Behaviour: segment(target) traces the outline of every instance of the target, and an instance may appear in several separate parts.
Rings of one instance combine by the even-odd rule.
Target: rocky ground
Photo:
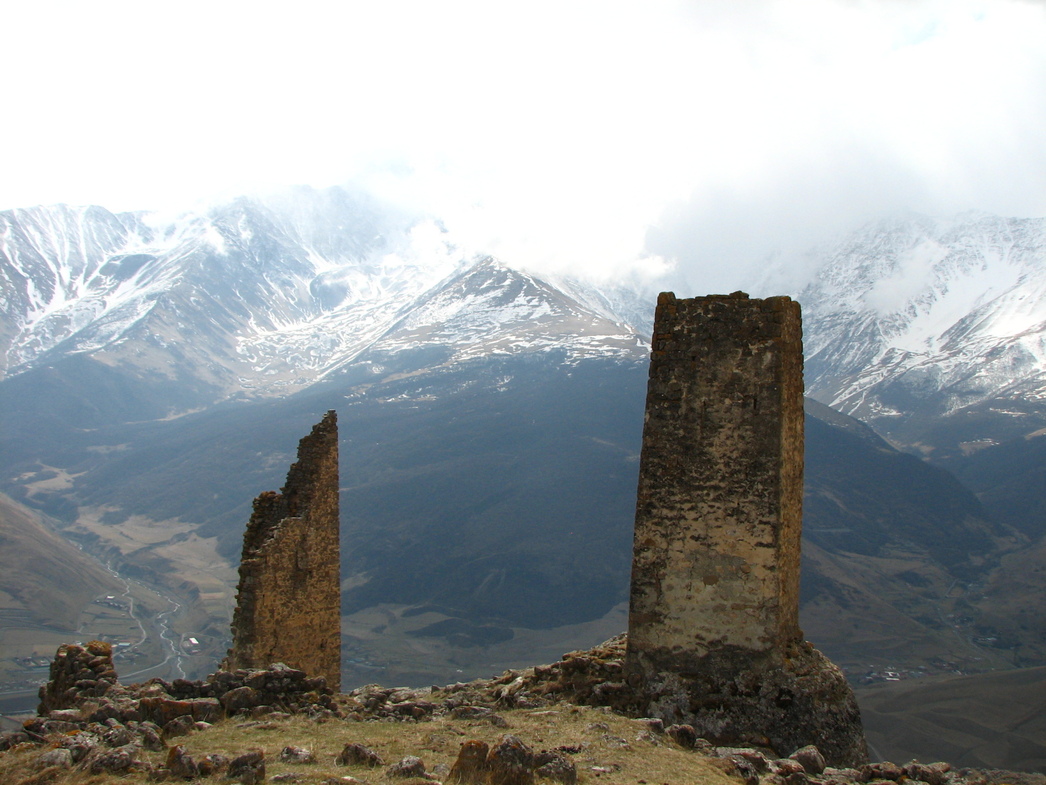
[[[372,686],[333,696],[322,681],[286,667],[215,674],[203,681],[150,682],[126,687],[116,681],[106,643],[62,647],[52,667],[51,682],[41,690],[41,712],[20,730],[0,737],[0,781],[12,785],[90,785],[113,782],[289,782],[293,783],[446,782],[504,785],[539,783],[703,783],[721,785],[848,785],[852,783],[930,785],[1046,785],[1044,775],[954,768],[944,762],[870,763],[859,768],[831,768],[814,746],[795,750],[717,746],[684,725],[665,726],[660,720],[629,716],[629,695],[622,681],[623,638],[617,638],[591,650],[571,653],[554,664],[503,673],[499,678],[416,690]]]

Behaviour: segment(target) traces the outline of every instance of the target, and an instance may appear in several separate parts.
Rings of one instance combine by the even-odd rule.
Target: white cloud
[[[676,258],[695,287],[741,284],[766,254],[863,220],[871,214],[904,207],[935,212],[977,208],[1010,214],[1046,214],[1046,152],[1039,140],[1046,115],[1046,9],[1039,3],[1004,0],[663,2],[536,2],[514,5],[484,2],[299,2],[292,6],[238,1],[166,3],[41,0],[5,11],[5,114],[12,119],[0,129],[6,155],[0,207],[57,201],[101,203],[119,209],[172,206],[211,196],[295,183],[323,186],[356,179],[436,212],[465,244],[519,262],[561,270],[641,267],[652,254]]]

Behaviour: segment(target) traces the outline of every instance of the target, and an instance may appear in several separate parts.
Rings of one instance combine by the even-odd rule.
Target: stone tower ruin
[[[280,493],[266,492],[257,497],[244,537],[236,606],[232,623],[233,645],[221,666],[226,670],[241,668],[265,668],[277,661],[326,679],[327,686],[336,692],[340,689],[340,567],[339,462],[336,412],[330,410],[299,444],[296,462],[290,467],[285,484]]]
[[[636,514],[626,675],[647,712],[668,721],[692,723],[700,736],[722,743],[767,743],[784,755],[805,744],[815,744],[836,764],[863,762],[867,754],[856,701],[841,672],[803,639],[798,620],[803,473],[803,386],[800,305],[787,297],[752,299],[741,293],[683,300],[664,292],[658,300],[652,344]]]

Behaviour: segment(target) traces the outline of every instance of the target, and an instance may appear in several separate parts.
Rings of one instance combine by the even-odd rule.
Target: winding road
[[[166,679],[185,678],[185,673],[182,666],[183,655],[180,651],[176,639],[177,637],[170,627],[171,617],[181,609],[180,603],[151,589],[140,582],[126,578],[114,569],[111,563],[101,564],[124,588],[122,596],[128,602],[129,612],[141,632],[141,639],[130,647],[133,651],[140,648],[149,638],[150,633],[146,626],[149,619],[138,612],[135,599],[131,592],[131,583],[135,584],[146,591],[150,591],[162,597],[169,605],[168,609],[158,614],[151,620],[156,626],[157,632],[164,658],[160,663],[129,673],[120,675],[121,680],[129,683],[135,679],[142,680],[159,676]]]

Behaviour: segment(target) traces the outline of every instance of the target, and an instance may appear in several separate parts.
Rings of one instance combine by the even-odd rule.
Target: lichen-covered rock
[[[665,734],[682,747],[689,749],[694,748],[698,738],[697,732],[692,725],[684,724],[673,724],[665,729]]]
[[[490,750],[487,757],[488,776],[490,785],[534,785],[534,751],[518,737],[507,733]]]
[[[783,777],[787,777],[792,774],[805,774],[806,770],[800,762],[790,758],[785,759],[777,759],[769,762],[769,768],[772,773]]]
[[[826,766],[826,760],[815,745],[808,745],[798,749],[788,757],[798,762],[802,765],[807,774],[816,775],[822,774]]]
[[[222,695],[220,701],[227,714],[232,715],[255,707],[261,705],[262,701],[257,691],[245,685],[230,690]]]
[[[747,785],[759,785],[760,777],[756,767],[742,756],[730,756],[728,757],[714,757],[709,759],[709,764],[718,769],[730,777],[739,779]]]
[[[418,756],[405,756],[404,758],[388,767],[385,772],[387,777],[394,778],[406,778],[419,777],[424,778],[426,773],[423,761]]]
[[[23,731],[14,731],[0,734],[0,753],[21,744],[30,742],[30,736]]]
[[[122,774],[134,768],[138,761],[139,748],[135,745],[127,745],[110,750],[105,750],[101,748],[97,748],[85,758],[84,763],[91,774]]]
[[[162,736],[165,740],[187,735],[195,729],[195,723],[190,715],[181,715],[164,724],[162,731]]]
[[[114,727],[111,727],[102,737],[105,744],[110,747],[121,747],[138,741],[139,737],[129,728],[123,725],[118,724]]]
[[[205,756],[196,762],[201,776],[204,777],[212,776],[228,769],[230,762],[226,756],[217,753],[213,753]]]
[[[255,785],[265,780],[266,766],[264,752],[260,750],[253,750],[233,758],[229,763],[226,773],[227,778],[239,780],[244,785]]]
[[[533,761],[535,778],[562,783],[562,785],[577,785],[577,769],[575,764],[559,752],[543,750],[535,754]]]
[[[381,756],[374,750],[359,743],[348,743],[342,750],[335,760],[336,765],[344,766],[355,765],[361,765],[371,767],[379,767],[384,765],[385,763]]]
[[[447,778],[448,782],[463,785],[481,785],[485,784],[488,769],[487,758],[489,751],[489,745],[483,741],[475,740],[469,740],[463,744]]]
[[[873,762],[860,767],[859,782],[868,782],[876,780],[881,780],[900,781],[905,775],[904,769],[896,764],[889,762]]]
[[[781,658],[773,654],[758,659],[749,652],[738,652],[736,661],[722,653],[694,666],[685,679],[674,673],[664,673],[645,682],[642,689],[649,698],[649,713],[669,721],[684,722],[693,726],[698,736],[723,745],[769,747],[781,755],[814,743],[828,764],[836,766],[859,765],[867,761],[867,749],[858,707],[851,688],[840,670],[808,643],[798,643],[787,650]]]
[[[714,748],[714,755],[721,758],[742,759],[754,767],[758,774],[763,774],[771,770],[771,762],[763,753],[755,749],[749,748],[723,747]],[[794,760],[790,763],[796,763]]]
[[[928,785],[945,785],[948,773],[952,770],[950,764],[943,762],[939,762],[928,764],[923,764],[916,761],[912,761],[904,767],[904,773],[911,780],[924,782]]]
[[[101,749],[103,745],[101,738],[97,734],[90,732],[82,732],[62,737],[57,743],[62,747],[69,750],[73,758],[74,763],[79,763],[85,760],[97,750]]]
[[[50,666],[49,681],[39,689],[38,715],[45,716],[54,710],[75,707],[88,697],[96,698],[106,695],[117,682],[116,672],[113,666],[111,645],[101,641],[90,641],[83,647],[72,644],[61,644]]]
[[[298,764],[308,764],[315,763],[316,759],[312,750],[295,746],[285,746],[280,753],[279,758],[282,762]]]
[[[164,767],[172,777],[189,780],[193,779],[200,775],[199,766],[187,752],[183,745],[175,745],[169,749],[165,762]]]
[[[41,767],[56,767],[64,769],[70,769],[73,765],[74,761],[72,753],[69,749],[59,747],[48,751],[41,755],[37,760],[37,765]]]

